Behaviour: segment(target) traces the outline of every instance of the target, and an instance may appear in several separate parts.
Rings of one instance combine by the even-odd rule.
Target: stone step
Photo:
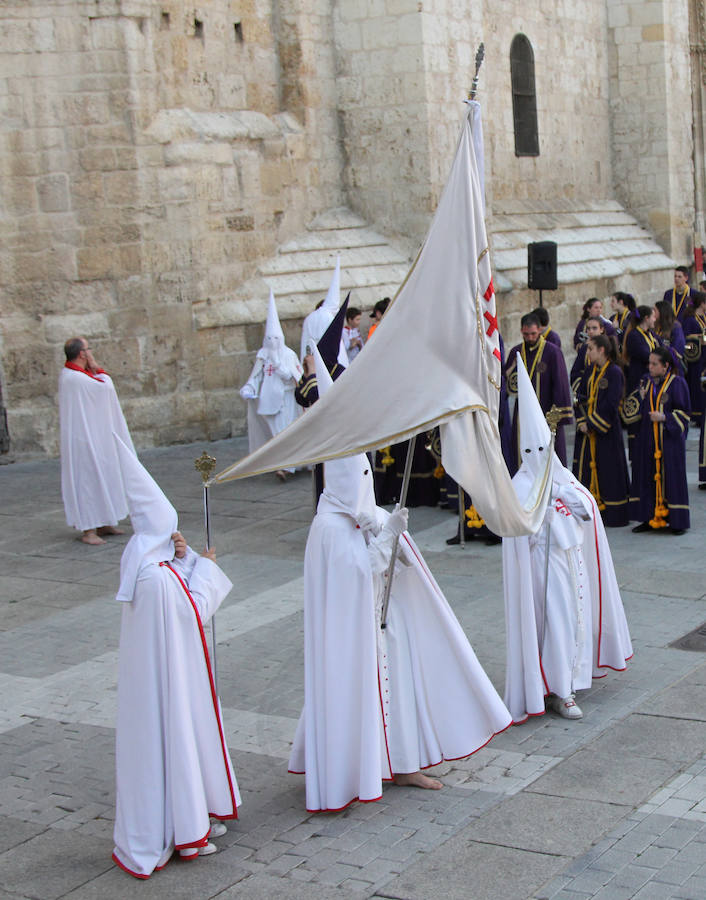
[[[311,232],[306,232],[287,242],[279,248],[278,255],[310,251],[332,251],[335,261],[335,251],[344,248],[387,245],[386,239],[371,229],[334,229]]]
[[[633,273],[665,270],[673,267],[674,263],[653,238],[632,216],[615,201],[565,201],[557,202],[553,208],[538,204],[532,209],[529,201],[515,202],[511,208],[507,204],[502,213],[493,217],[491,228],[494,267],[499,285],[525,290],[527,283],[527,247],[529,243],[548,240],[557,242],[558,283],[577,283],[590,280],[612,278]]]
[[[525,247],[529,243],[541,240],[552,240],[561,246],[570,244],[593,243],[597,241],[617,241],[649,239],[645,230],[635,223],[632,224],[574,228],[553,229],[549,232],[538,229],[525,231],[499,232],[493,231],[493,246],[496,250],[501,250]]]
[[[265,277],[305,271],[310,272],[326,272],[330,276],[334,268],[337,254],[335,250],[308,250],[306,251],[284,253],[270,259],[260,267],[261,274]],[[402,254],[383,242],[379,244],[344,248],[341,252],[342,264],[344,255],[346,268],[350,269],[370,266],[391,265],[406,265],[406,260]]]

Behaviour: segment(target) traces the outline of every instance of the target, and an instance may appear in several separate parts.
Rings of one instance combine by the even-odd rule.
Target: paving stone
[[[444,897],[450,900],[469,900],[469,885],[473,886],[473,900],[516,900],[520,897],[528,897],[565,865],[567,858],[470,841],[465,835],[453,838],[436,851],[432,857],[425,857],[409,867],[384,887],[384,896],[398,900],[427,900],[431,897]]]
[[[99,839],[76,835],[75,832],[46,831],[6,851],[0,858],[3,885],[6,890],[17,893],[26,893],[41,900],[52,900],[65,895],[83,883],[114,867],[111,858],[112,844]]]
[[[220,560],[236,586],[219,613],[219,662],[225,723],[244,800],[241,817],[218,842],[220,853],[189,866],[175,863],[142,884],[109,864],[113,813],[113,733],[119,609],[112,599],[124,537],[94,552],[77,541],[63,523],[56,461],[33,465],[20,490],[43,502],[14,504],[5,470],[0,485],[0,596],[6,587],[32,605],[0,624],[0,871],[12,854],[39,840],[48,859],[56,842],[87,841],[87,860],[70,852],[63,866],[83,866],[81,883],[64,874],[50,888],[76,898],[227,897],[463,896],[473,884],[473,900],[555,895],[575,900],[587,894],[577,888],[608,878],[602,898],[616,875],[654,868],[657,873],[639,892],[681,889],[703,864],[706,830],[701,822],[670,818],[658,804],[677,801],[682,815],[700,815],[700,780],[706,776],[702,715],[692,715],[680,698],[699,695],[706,681],[703,658],[667,647],[670,641],[704,621],[703,601],[661,593],[656,579],[644,578],[639,589],[624,593],[636,654],[627,671],[596,682],[582,697],[584,720],[571,724],[550,715],[504,732],[471,758],[441,765],[436,770],[447,786],[439,793],[387,787],[380,803],[354,806],[341,815],[311,817],[304,808],[304,779],[285,774],[289,745],[303,701],[302,554],[311,513],[308,475],[281,485],[271,476],[219,486],[212,503]],[[453,515],[425,508],[410,511],[412,527],[489,676],[501,690],[504,677],[500,548],[448,548],[444,540],[455,526]],[[201,537],[201,487],[190,471],[200,448],[174,447],[142,454],[178,508],[182,530]],[[619,577],[624,584],[633,573],[634,538],[627,528],[609,533]],[[663,544],[654,551],[654,567],[687,566],[695,548]],[[706,522],[695,493],[693,540]],[[0,876],[1,890],[23,898],[26,884],[9,888]],[[217,457],[233,457],[233,442],[218,446]],[[2,836],[22,841],[4,854]],[[25,556],[28,534],[36,538],[31,556]],[[90,847],[101,847],[96,870]],[[76,577],[81,581],[81,597],[73,598]],[[420,892],[401,890],[403,880]],[[518,813],[506,826],[506,811]],[[535,825],[547,822],[545,836]]]

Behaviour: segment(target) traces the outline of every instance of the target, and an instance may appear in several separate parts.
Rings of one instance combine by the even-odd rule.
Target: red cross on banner
[[[489,302],[494,294],[494,286],[491,278],[491,280],[483,296],[485,300]]]
[[[488,328],[486,332],[487,336],[492,336],[494,332],[498,330],[497,316],[493,316],[489,311],[485,311],[483,315],[489,323]]]

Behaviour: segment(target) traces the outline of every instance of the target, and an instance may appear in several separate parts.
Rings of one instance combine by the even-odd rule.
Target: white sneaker
[[[227,833],[227,829],[226,825],[222,822],[218,821],[211,822],[211,827],[209,835],[209,838],[217,838],[222,836]]]
[[[213,843],[209,842],[203,847],[196,847],[182,848],[179,852],[181,858],[189,860],[194,859],[198,856],[203,856],[210,855],[217,852],[217,847]]]
[[[555,695],[551,695],[548,699],[547,704],[552,710],[561,716],[568,719],[580,719],[583,715],[582,711],[576,703],[573,694],[565,698],[561,698]]]

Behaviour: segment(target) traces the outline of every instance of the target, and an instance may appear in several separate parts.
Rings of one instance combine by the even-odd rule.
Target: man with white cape
[[[78,337],[67,340],[64,346],[66,361],[60,373],[58,391],[60,430],[61,486],[67,524],[82,532],[81,540],[88,545],[103,545],[105,534],[124,534],[116,525],[129,513],[123,488],[116,449],[112,436],[114,431],[134,453],[131,437],[111,378],[96,362],[85,338]]]
[[[289,771],[306,775],[306,809],[311,812],[341,810],[356,800],[366,802],[380,799],[384,779],[431,789],[443,786],[420,771],[446,760],[468,757],[511,723],[508,712],[479,663],[461,627],[405,527],[408,511],[399,509],[391,514],[376,506],[370,462],[365,454],[325,462],[325,486],[308,538],[304,563],[305,699],[290,758]],[[395,535],[400,535],[399,554],[391,592],[386,630],[380,628],[382,596]],[[320,394],[333,384],[319,355],[315,353]]]
[[[216,848],[208,839],[226,833],[223,823],[210,824],[209,813],[218,819],[236,819],[240,797],[227,746],[203,627],[233,586],[215,562],[213,550],[198,557],[178,532],[177,513],[157,484],[122,441],[115,437],[134,533],[123,552],[118,600],[123,602],[120,643],[116,740],[116,810],[113,860],[128,873],[143,880],[165,865],[176,849],[186,860],[215,852]]]
[[[624,670],[633,650],[604,526],[593,496],[554,455],[550,431],[522,360],[517,353],[519,432],[521,465],[512,482],[521,503],[532,502],[530,495],[537,472],[543,470],[549,453],[553,454],[552,493],[541,528],[533,535],[503,539],[503,570],[507,639],[507,667],[505,701],[516,724],[545,712],[545,696],[549,707],[567,719],[579,719],[583,714],[574,699],[575,691],[590,688],[593,678],[603,677],[607,669]]]
[[[263,345],[256,355],[255,363],[247,382],[240,390],[241,396],[247,401],[249,452],[253,452],[285,428],[299,416],[300,410],[295,400],[295,389],[302,375],[302,370],[295,352],[286,346],[284,336],[278,316],[273,293],[271,289]],[[277,475],[282,481],[286,477],[285,470],[278,470]]]

